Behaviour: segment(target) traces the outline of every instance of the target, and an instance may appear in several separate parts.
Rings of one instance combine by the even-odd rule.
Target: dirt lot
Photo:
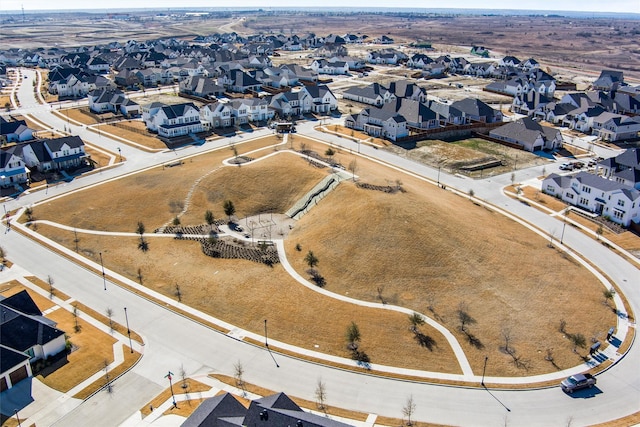
[[[443,190],[359,159],[357,172],[362,181],[378,185],[401,180],[407,193],[390,194],[357,188],[350,182],[343,183],[297,223],[286,242],[288,257],[298,271],[305,275],[304,254],[311,249],[320,259],[319,270],[326,279],[329,290],[361,299],[402,305],[438,318],[459,338],[476,373],[482,369],[482,358],[486,353],[493,359],[486,375],[529,375],[554,370],[544,358],[550,348],[560,369],[580,363],[567,338],[557,331],[561,318],[568,318],[567,332],[584,334],[588,338],[602,335],[601,325],[615,322],[611,310],[602,305],[602,286],[588,272],[547,246],[545,240],[490,211]],[[451,352],[441,337],[427,327],[423,331],[438,342],[433,352],[418,348],[409,332],[406,316],[354,307],[325,298],[298,286],[279,266],[272,268],[248,262],[206,258],[196,243],[149,237],[150,250],[143,255],[136,247],[137,239],[81,235],[80,252],[94,260],[99,250],[103,251],[105,265],[137,281],[137,268],[143,271],[145,285],[171,296],[179,282],[184,301],[221,318],[259,333],[265,316],[273,321],[274,338],[336,354],[347,355],[341,337],[348,322],[356,320],[363,334],[362,347],[375,363],[386,363],[432,370],[456,371],[455,365],[442,352]],[[191,184],[231,153],[226,150],[193,159],[180,167],[154,170],[100,186],[91,206],[86,206],[86,195],[79,193],[34,207],[34,216],[90,229],[134,231],[137,220],[144,220],[148,231],[173,219]],[[183,223],[203,223],[203,210],[209,207],[217,218],[223,217],[220,200],[233,199],[240,217],[268,206],[282,209],[306,190],[288,188],[319,173],[304,162],[288,164],[281,174],[274,172],[274,164],[267,161],[210,174],[197,189]],[[528,369],[518,369],[500,349],[504,331],[509,331],[514,348],[527,362]],[[458,310],[466,311],[476,321],[468,329],[477,339],[472,346],[458,329]],[[73,248],[73,234],[41,225],[39,231]],[[592,309],[569,314],[565,310],[578,289],[582,300]],[[353,157],[340,151],[335,159],[347,165]],[[306,141],[307,146],[323,153],[327,146]],[[139,194],[135,201],[123,202],[119,194]],[[249,145],[237,146],[241,155],[249,150]],[[264,146],[267,141],[253,141],[250,146]],[[272,302],[268,308],[259,302],[267,298]],[[304,141],[297,136],[295,146]],[[326,323],[328,312],[333,322]]]

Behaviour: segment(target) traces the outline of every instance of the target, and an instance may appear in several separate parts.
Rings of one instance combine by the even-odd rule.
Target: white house
[[[169,138],[181,136],[193,133],[197,133],[203,131],[203,126],[200,120],[199,110],[192,102],[173,105],[167,105],[159,103],[154,103],[144,107],[142,117],[147,127],[150,131],[157,132],[159,136]]]
[[[583,171],[573,176],[561,176],[553,173],[543,180],[542,185],[543,192],[561,199],[567,203],[595,213],[623,226],[628,227],[632,220],[635,224],[640,222],[640,191],[626,185]]]
[[[355,86],[349,88],[343,92],[343,98],[354,101],[376,106],[380,106],[385,103],[390,102],[396,99],[396,96],[388,89],[378,83],[374,83],[364,87]]]
[[[24,161],[20,155],[21,153],[19,146],[14,146],[0,151],[0,186],[6,188],[22,184],[28,182],[28,174],[29,172]]]
[[[209,128],[216,128],[229,127],[233,125],[233,118],[230,106],[227,102],[221,102],[217,102],[205,105],[201,110],[201,120],[204,127]]]
[[[318,114],[326,114],[338,109],[338,103],[336,97],[326,85],[318,85],[316,86],[306,86],[301,90],[306,92],[310,99],[311,112]]]

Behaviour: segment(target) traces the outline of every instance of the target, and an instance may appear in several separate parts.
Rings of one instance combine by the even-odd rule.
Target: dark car
[[[596,378],[590,374],[586,373],[587,374],[579,374],[573,375],[569,377],[561,382],[561,387],[564,392],[569,393],[585,388],[592,388],[596,383]]]

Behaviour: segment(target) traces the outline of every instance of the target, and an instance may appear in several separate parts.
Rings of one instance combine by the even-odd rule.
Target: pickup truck
[[[585,388],[592,388],[596,383],[596,378],[590,374],[586,373],[584,374],[579,374],[573,375],[569,377],[561,382],[561,387],[564,392],[569,393]]]

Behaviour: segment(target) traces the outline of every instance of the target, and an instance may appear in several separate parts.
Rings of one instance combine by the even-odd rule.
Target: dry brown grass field
[[[475,372],[481,371],[485,354],[491,358],[486,375],[529,375],[555,370],[544,358],[550,348],[560,369],[581,363],[567,338],[557,330],[561,319],[568,320],[567,333],[581,333],[588,338],[601,336],[615,320],[613,312],[602,304],[602,285],[576,262],[547,247],[547,241],[511,221],[460,196],[359,158],[357,173],[364,182],[381,185],[401,180],[406,193],[389,194],[356,188],[350,181],[342,184],[298,222],[286,242],[288,258],[300,273],[305,274],[304,254],[312,249],[320,260],[319,269],[327,280],[327,290],[368,301],[379,301],[378,287],[387,303],[400,305],[436,317],[458,337]],[[137,269],[142,269],[144,285],[168,295],[174,295],[176,283],[181,287],[183,302],[260,334],[263,318],[270,318],[274,339],[345,356],[343,333],[350,320],[356,320],[363,335],[362,348],[377,363],[451,372],[459,370],[444,339],[427,327],[422,330],[438,342],[432,353],[417,346],[409,332],[407,316],[335,302],[298,285],[278,265],[272,268],[246,261],[212,259],[203,255],[197,243],[149,237],[150,250],[144,254],[137,249],[137,238],[104,237],[80,235],[79,252],[94,260],[102,250],[106,266],[137,281]],[[134,232],[138,220],[144,221],[148,231],[169,221],[195,180],[218,166],[230,153],[229,149],[203,155],[174,168],[158,168],[92,189],[91,204],[83,191],[33,208],[35,217],[91,229]],[[221,200],[233,199],[239,217],[270,207],[284,210],[306,190],[318,176],[318,170],[290,155],[280,156],[240,167],[220,169],[203,180],[182,223],[203,223],[205,208],[211,209],[217,218],[223,217]],[[518,369],[500,349],[503,331],[509,331],[516,352],[528,361],[529,369]],[[457,310],[462,302],[475,322],[468,327],[482,345],[474,348],[459,329]],[[73,233],[41,225],[37,230],[74,249]],[[274,137],[237,146],[240,154],[275,141]],[[294,147],[304,144],[322,154],[327,146],[295,136]],[[566,311],[570,301],[578,296],[589,310]],[[346,166],[353,157],[342,150],[335,158]],[[268,307],[261,303],[267,298],[271,301]],[[137,195],[123,200],[122,194]],[[293,249],[299,242],[303,251]]]
[[[140,130],[140,133],[136,132],[109,124],[98,125],[93,128],[99,133],[103,131],[116,136],[123,138],[128,141],[141,145],[151,151],[163,150],[167,148],[166,144],[159,139],[156,135],[146,130],[144,123],[134,121],[126,122],[126,125]]]

